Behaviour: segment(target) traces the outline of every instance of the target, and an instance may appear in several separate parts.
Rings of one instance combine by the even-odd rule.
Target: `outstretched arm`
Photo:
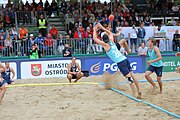
[[[122,32],[122,28],[120,26],[118,29],[119,32],[115,34],[112,35],[115,37],[119,37],[120,36]]]
[[[96,25],[93,29],[93,39],[97,44],[101,44],[99,45],[105,46],[105,43],[99,39],[97,37],[97,27]]]
[[[97,25],[97,27],[98,27],[102,30],[106,32],[108,35],[112,34],[112,32],[103,27],[99,22]]]

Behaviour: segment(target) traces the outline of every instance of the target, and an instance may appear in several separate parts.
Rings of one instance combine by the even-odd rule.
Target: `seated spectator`
[[[146,56],[147,54],[147,47],[146,47],[144,42],[142,42],[141,45],[138,50],[138,55],[142,56]]]
[[[52,34],[48,34],[46,38],[45,39],[45,44],[47,48],[46,49],[46,55],[53,55],[54,53],[54,49],[53,48],[54,44],[54,40],[51,35]]]
[[[72,50],[70,49],[68,44],[65,44],[65,47],[63,51],[63,57],[72,57]]]
[[[57,14],[57,16],[59,16],[58,7],[57,1],[56,3],[55,0],[52,0],[51,7],[51,12],[54,13],[56,12]]]
[[[178,13],[179,11],[179,5],[178,7],[175,3],[173,7],[172,6],[172,10],[174,13]]]
[[[42,57],[42,55],[39,49],[38,48],[37,44],[33,44],[32,46],[32,50],[31,48],[29,55],[30,59],[38,59]]]
[[[150,22],[149,17],[146,17],[144,21],[145,25],[146,26],[150,26]]]
[[[76,62],[76,58],[74,57],[73,56],[72,61],[68,66],[68,72],[67,77],[70,83],[71,83],[72,78],[73,79],[77,79],[73,82],[76,82],[83,77],[83,73],[81,71],[80,65]]]
[[[6,27],[8,25],[9,26],[10,24],[13,28],[13,23],[11,19],[12,19],[10,16],[9,12],[7,10],[4,17],[5,23],[4,21]]]
[[[10,36],[8,35],[5,40],[4,42],[5,44],[5,48],[3,48],[3,55],[6,56],[10,56],[12,53],[12,40]]]
[[[53,39],[57,39],[58,33],[58,31],[55,27],[53,23],[51,30],[50,28],[50,32],[49,32],[53,38]]]

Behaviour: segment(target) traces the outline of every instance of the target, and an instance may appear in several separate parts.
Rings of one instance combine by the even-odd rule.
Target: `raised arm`
[[[112,35],[115,37],[119,37],[120,36],[122,32],[122,28],[119,27],[118,30],[119,32],[115,34]]]
[[[105,43],[99,39],[97,37],[97,27],[96,25],[93,29],[93,39],[97,44],[101,44],[99,45],[105,46]]]
[[[105,31],[108,35],[112,34],[112,32],[103,27],[99,22],[97,25],[101,30]]]

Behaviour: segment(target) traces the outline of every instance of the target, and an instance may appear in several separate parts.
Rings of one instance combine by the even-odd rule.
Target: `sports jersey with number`
[[[113,42],[109,42],[110,48],[110,50],[106,52],[106,53],[110,59],[116,63],[118,63],[126,59],[127,59],[117,48],[115,44]]]

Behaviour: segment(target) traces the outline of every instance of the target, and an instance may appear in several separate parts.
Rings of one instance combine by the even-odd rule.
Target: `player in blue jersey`
[[[102,46],[105,50],[107,55],[110,59],[116,63],[117,63],[119,69],[123,75],[127,78],[130,83],[130,86],[132,90],[134,97],[136,93],[133,82],[135,82],[136,87],[138,91],[138,95],[137,98],[141,98],[141,94],[140,89],[138,82],[138,81],[133,73],[132,68],[131,70],[130,62],[128,60],[118,49],[120,49],[120,46],[123,45],[125,46],[127,51],[130,52],[128,48],[127,42],[124,40],[119,41],[118,45],[113,42],[114,38],[114,37],[118,36],[117,34],[113,34],[112,32],[105,28],[99,23],[94,27],[93,36],[93,40],[98,44],[102,45]],[[104,31],[101,35],[103,41],[97,38],[97,30],[100,29]]]
[[[11,68],[8,61],[6,61],[5,64],[5,71],[1,73],[2,79],[3,77],[4,81],[5,79],[8,84],[12,84],[15,82],[13,80],[15,76],[15,73],[13,68]],[[11,72],[12,74],[12,79],[11,76]]]
[[[6,91],[7,82],[0,76],[0,105],[1,103]],[[0,73],[4,72],[5,68],[5,67],[1,62],[0,64]]]
[[[145,73],[145,77],[148,81],[153,87],[153,91],[154,91],[158,88],[157,87],[150,76],[150,73],[151,75],[154,71],[155,72],[157,76],[157,80],[160,88],[160,93],[162,93],[162,80],[161,82],[162,72],[163,66],[162,57],[158,47],[156,46],[154,46],[156,41],[154,40],[152,39],[154,38],[150,38],[148,41],[148,54],[150,58],[150,60],[146,63],[148,63],[148,67]]]

